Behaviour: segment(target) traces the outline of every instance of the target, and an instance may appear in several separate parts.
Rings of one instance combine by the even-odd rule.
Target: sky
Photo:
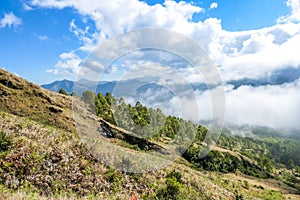
[[[280,128],[300,129],[299,121],[300,115],[300,58],[299,54],[300,40],[300,0],[212,0],[206,1],[120,0],[107,1],[103,0],[0,0],[0,67],[38,84],[50,83],[55,80],[68,79],[74,80],[80,70],[80,64],[95,48],[106,40],[122,33],[137,29],[151,27],[162,28],[180,33],[192,39],[202,47],[212,61],[218,66],[218,70],[223,81],[226,93],[226,120],[233,123],[263,125]],[[209,102],[200,98],[204,109]],[[234,87],[231,82],[238,82],[240,87]],[[209,95],[204,92],[199,92],[199,97]],[[110,79],[115,79],[118,75],[112,75]],[[137,65],[139,62],[126,64]],[[256,84],[248,85],[249,81]]]
[[[134,9],[121,6],[114,8],[110,5],[98,9],[99,14],[111,19],[107,19],[107,24],[95,22],[95,17],[87,11],[89,5],[82,3],[82,8],[72,5],[73,1],[37,0],[28,1],[24,0],[1,0],[0,5],[0,17],[1,21],[0,32],[1,43],[0,54],[0,66],[32,81],[39,84],[48,83],[54,80],[64,78],[75,78],[70,74],[55,74],[46,72],[56,67],[61,54],[68,52],[75,52],[84,56],[88,52],[80,52],[79,48],[85,45],[82,37],[88,37],[93,39],[92,35],[102,30],[108,35],[121,34],[127,23],[117,25],[117,20],[121,20],[117,13],[119,8],[123,12],[127,10],[134,13],[141,12],[138,8]],[[187,8],[189,4],[192,17],[191,23],[195,23],[202,22],[208,19],[214,19],[219,20],[223,30],[234,31],[254,30],[275,25],[277,20],[282,16],[286,16],[290,13],[290,9],[284,0],[248,0],[244,1],[224,0],[218,1],[195,1],[184,3]],[[177,12],[176,14],[183,15],[185,11],[176,11],[171,9],[171,6],[164,6],[164,1],[149,0],[151,1],[143,1],[150,6],[144,6],[150,10],[158,4],[165,10],[165,15]],[[158,13],[151,16],[148,12],[149,21],[141,25],[131,26],[140,28],[147,27],[164,27],[174,29],[166,24],[159,25],[150,18],[160,14]],[[78,35],[70,28],[73,21],[78,28],[83,30],[89,26],[89,32]],[[142,4],[135,0],[131,1],[132,7],[136,4]],[[196,13],[192,7],[198,7],[200,11]],[[111,26],[116,30],[107,30],[110,28],[105,26]],[[135,17],[135,20],[138,25],[139,18]],[[100,0],[96,2],[100,5],[103,4]],[[113,0],[111,4],[118,5]],[[106,15],[115,15],[113,16],[104,16]],[[179,7],[181,3],[177,3]]]

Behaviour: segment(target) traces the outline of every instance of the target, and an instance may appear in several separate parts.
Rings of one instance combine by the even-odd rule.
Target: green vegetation
[[[250,162],[242,158],[237,158],[237,156],[224,152],[212,151],[206,158],[199,158],[199,153],[203,145],[204,138],[210,134],[204,126],[198,125],[174,116],[165,116],[160,109],[147,108],[138,101],[134,106],[125,103],[124,98],[116,99],[110,93],[106,93],[106,96],[99,94],[92,94],[92,92],[85,92],[83,98],[85,100],[88,93],[90,97],[94,99],[96,114],[107,121],[125,129],[133,132],[137,134],[141,137],[155,140],[163,142],[162,138],[169,138],[183,144],[191,144],[187,151],[179,146],[179,151],[183,150],[184,157],[193,164],[195,168],[226,173],[233,172],[239,170],[248,175],[259,177],[269,177],[275,167],[275,162],[280,162],[289,157],[290,162],[298,158],[299,154],[295,154],[298,148],[296,145],[300,141],[289,141],[288,146],[293,150],[283,150],[289,148],[275,144],[279,141],[284,140],[286,145],[287,139],[279,138],[276,140],[271,138],[257,139],[246,137],[232,136],[230,133],[226,134],[222,134],[218,142],[218,146],[240,153],[255,162]],[[87,103],[91,108],[92,99]],[[282,162],[288,167],[288,161]],[[274,153],[280,153],[280,156]]]
[[[291,163],[292,161],[294,167],[296,166],[300,166],[300,147],[299,142],[300,144],[300,139],[292,139],[280,137],[272,137],[270,138],[263,138],[263,141],[266,145],[272,156],[275,160],[277,162],[283,163],[288,168],[292,168]]]
[[[180,200],[181,199],[185,199],[184,189],[184,185],[182,185],[182,174],[179,172],[174,170],[167,174],[165,182],[165,186],[162,187],[158,189],[157,194],[157,198],[160,199],[172,199],[176,200],[176,199]]]
[[[5,151],[7,151],[10,147],[12,145],[12,141],[11,138],[9,138],[7,134],[1,131],[0,132],[0,152]]]
[[[5,152],[0,154],[0,190],[5,200],[8,197],[15,199],[34,199],[55,197],[59,198],[64,197],[69,198],[112,199],[116,199],[121,195],[122,199],[129,199],[129,195],[133,193],[137,196],[141,197],[143,192],[144,199],[165,199],[173,198],[186,199],[194,199],[203,196],[212,197],[219,194],[211,194],[208,189],[206,192],[203,187],[211,188],[210,183],[208,180],[200,184],[203,174],[194,175],[189,178],[191,171],[188,167],[180,165],[175,165],[157,172],[152,172],[144,174],[128,174],[117,171],[102,164],[83,146],[77,134],[71,134],[59,129],[41,124],[27,119],[0,112],[0,125],[7,134],[3,134],[6,141],[11,141],[9,149]],[[222,195],[223,188],[217,187]]]
[[[207,156],[203,158],[199,158],[197,153],[197,149],[195,150],[196,152],[190,152],[193,150],[189,149],[184,156],[189,158],[196,168],[198,168],[211,171],[217,171],[225,173],[234,172],[239,169],[241,170],[242,166],[241,164],[240,166],[240,162],[237,157],[233,156],[228,153],[222,153],[218,151],[211,151]]]
[[[258,166],[263,170],[268,173],[272,173],[275,166],[274,165],[275,161],[272,158],[272,156],[265,143],[261,140],[248,137],[233,136],[229,134],[222,134],[218,141],[218,146],[237,152],[238,152],[247,157],[255,161],[257,166]]]
[[[107,120],[107,121],[111,123],[115,123],[114,121],[113,114],[110,107],[110,104],[112,100],[109,98],[109,94],[108,92],[105,98],[100,92],[96,97],[95,95],[95,106],[96,114],[102,117]]]
[[[59,93],[64,95],[68,96],[68,94],[62,87],[59,91]]]
[[[274,169],[276,164],[284,164],[287,169],[295,169],[300,166],[300,139],[291,139],[283,137],[255,137],[257,138],[247,137],[233,136],[227,133],[228,134],[222,134],[218,141],[218,146],[235,151],[239,152],[253,160],[257,161],[258,165],[266,171],[272,173]]]

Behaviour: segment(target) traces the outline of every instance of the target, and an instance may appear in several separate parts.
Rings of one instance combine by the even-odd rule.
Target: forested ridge
[[[236,135],[232,135],[226,128],[218,140],[217,146],[242,154],[254,162],[241,161],[237,157],[226,152],[212,151],[204,158],[198,158],[198,154],[204,142],[205,137],[210,137],[210,133],[205,126],[191,122],[175,116],[166,116],[161,109],[148,108],[138,101],[135,105],[127,104],[123,98],[115,98],[108,92],[105,96],[100,93],[97,95],[91,91],[85,91],[81,99],[90,105],[91,110],[95,110],[96,114],[111,123],[121,127],[138,135],[138,136],[156,141],[165,142],[177,140],[182,142],[192,140],[191,144],[187,150],[183,152],[183,157],[192,163],[195,168],[223,172],[234,172],[238,170],[248,175],[260,177],[269,177],[277,170],[281,168],[285,168],[293,171],[293,174],[298,176],[300,172],[300,139],[293,139],[279,135],[269,135],[271,134],[262,135],[254,134],[251,136],[244,137]]]

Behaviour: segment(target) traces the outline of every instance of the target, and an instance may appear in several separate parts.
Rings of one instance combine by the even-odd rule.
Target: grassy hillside
[[[45,124],[51,125],[71,131],[75,131],[74,124],[72,117],[72,98],[52,92],[44,89],[19,77],[16,76],[0,68],[0,110],[13,114],[26,117],[30,119],[35,120],[41,122]]]
[[[240,149],[229,149],[225,143],[220,144],[205,160],[198,160],[193,156],[199,144],[195,142],[189,149],[185,158],[179,157],[170,165],[162,169],[140,174],[122,172],[114,169],[104,163],[99,156],[90,151],[82,139],[80,130],[88,129],[89,125],[86,120],[90,119],[94,125],[98,122],[102,132],[117,136],[106,138],[121,148],[134,154],[142,154],[149,150],[148,146],[145,150],[139,144],[144,142],[133,137],[127,138],[126,134],[131,135],[131,131],[138,130],[125,130],[106,121],[104,126],[99,117],[87,110],[79,99],[66,96],[45,90],[5,71],[0,69],[0,199],[136,199],[183,199],[283,199],[287,198],[300,199],[295,185],[299,179],[295,175],[293,180],[286,178],[288,174],[292,175],[295,171],[282,167],[281,176],[274,176],[280,172],[272,172],[272,176],[267,176],[263,179],[252,176],[246,175],[244,168],[258,173],[266,171],[249,155],[245,155]],[[173,136],[168,132],[169,128],[165,130],[148,141],[147,146],[156,145],[162,148],[169,140],[167,136]],[[139,104],[140,111],[134,112],[138,123],[145,123],[139,115],[146,116],[146,110]],[[83,116],[83,121],[73,121],[73,109],[78,110]],[[100,116],[110,118],[109,112],[102,106],[100,110],[96,110]],[[225,166],[231,166],[232,160],[236,160],[236,169],[224,171]],[[169,125],[178,120],[175,118],[168,118]],[[72,109],[72,101],[80,106]],[[207,163],[212,164],[205,167]],[[147,134],[146,130],[143,134]]]
[[[1,112],[0,117],[1,134],[5,134],[6,139],[12,142],[7,146],[7,150],[1,150],[0,179],[1,185],[0,189],[3,198],[8,197],[12,199],[26,197],[28,200],[34,197],[39,198],[83,198],[117,199],[119,196],[123,199],[129,199],[130,194],[147,199],[160,199],[169,197],[172,199],[205,199],[209,198],[216,199],[234,199],[238,196],[242,196],[245,198],[254,198],[283,199],[285,196],[280,193],[294,193],[295,190],[279,182],[278,186],[282,185],[286,189],[284,190],[280,187],[269,189],[268,186],[260,186],[263,182],[255,184],[247,183],[247,178],[240,174],[230,174],[235,180],[233,181],[229,178],[225,178],[221,173],[201,171],[194,170],[178,161],[164,170],[143,174],[125,174],[103,165],[83,146],[77,135],[63,130],[41,124],[37,122],[21,117]]]

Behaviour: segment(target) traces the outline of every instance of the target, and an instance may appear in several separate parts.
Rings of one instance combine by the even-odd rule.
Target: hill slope
[[[44,89],[38,86],[12,74],[0,68],[0,110],[13,114],[20,116],[27,117],[34,120],[39,121],[45,124],[52,125],[71,131],[75,131],[73,122],[72,117],[72,99],[69,97],[55,93]]]
[[[15,76],[0,68],[0,199],[88,199],[129,199],[133,197],[140,199],[265,199],[283,199],[287,197],[297,199],[296,190],[281,181],[270,179],[259,179],[243,175],[238,171],[234,174],[230,173],[226,174],[191,168],[192,164],[180,157],[169,166],[163,169],[142,174],[126,173],[117,171],[105,164],[87,148],[80,135],[80,131],[90,125],[85,123],[87,119],[100,128],[100,119],[84,107],[82,102],[78,99],[48,91],[19,77]],[[135,154],[144,154],[142,150],[129,148],[130,144],[121,137],[107,138],[122,148]],[[107,130],[103,129],[99,131],[116,131],[123,135],[129,133],[105,122]],[[83,121],[73,121],[73,109],[83,112]],[[218,152],[229,152],[234,156],[246,158],[240,154],[227,150],[216,148]],[[72,107],[72,101],[76,102],[77,107]],[[102,149],[105,153],[106,149]]]

